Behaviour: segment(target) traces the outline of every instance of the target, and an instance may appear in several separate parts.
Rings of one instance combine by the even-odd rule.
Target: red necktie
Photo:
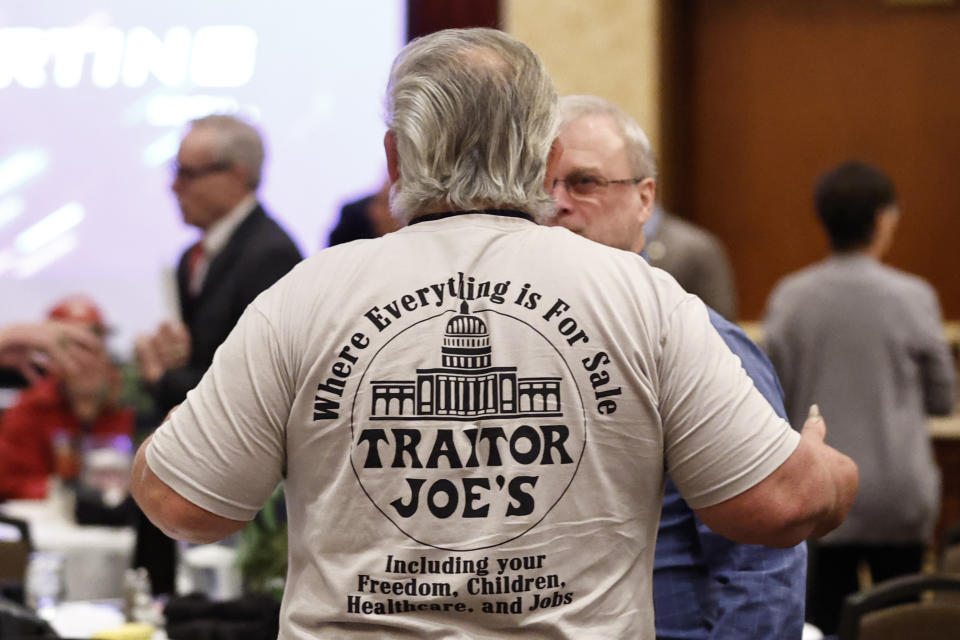
[[[194,296],[198,295],[202,287],[203,266],[205,259],[205,254],[202,242],[199,241],[190,248],[188,256],[188,290],[190,294]]]

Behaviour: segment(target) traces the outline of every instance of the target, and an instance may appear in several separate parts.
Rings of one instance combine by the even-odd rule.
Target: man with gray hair
[[[406,45],[393,65],[388,88],[386,150],[394,210],[410,223],[393,234],[334,246],[305,261],[252,304],[198,386],[138,453],[133,474],[133,493],[149,516],[170,535],[197,542],[220,539],[246,524],[282,480],[288,504],[290,561],[281,616],[281,638],[617,638],[654,636],[650,573],[666,464],[687,500],[712,527],[741,540],[788,546],[840,523],[856,488],[856,466],[823,444],[824,424],[814,419],[801,436],[774,414],[710,326],[702,306],[638,257],[533,221],[551,216],[553,204],[545,189],[559,161],[557,96],[540,60],[527,47],[495,29],[438,32]]]
[[[137,338],[136,354],[141,373],[155,399],[158,415],[163,416],[195,387],[213,360],[214,353],[230,332],[249,303],[303,258],[289,235],[267,213],[255,196],[263,175],[264,147],[257,129],[234,116],[212,115],[192,121],[177,153],[172,186],[185,223],[202,231],[202,237],[182,254],[176,273],[180,318],[163,322],[155,333]],[[148,568],[155,593],[172,593],[174,586],[174,546],[144,520],[139,532],[135,563]]]
[[[805,543],[782,549],[736,543],[715,532],[700,520],[679,493],[675,484],[667,479],[654,560],[654,598],[658,640],[701,640],[732,638],[740,640],[799,639],[802,634],[807,553]],[[645,243],[644,224],[650,216],[655,194],[656,161],[646,135],[635,120],[613,103],[595,96],[565,96],[561,101],[562,121],[559,140],[565,149],[553,190],[558,216],[552,221],[605,244],[633,252],[641,251]],[[786,418],[782,390],[771,362],[743,331],[708,306],[709,321],[741,363],[756,386],[781,418]],[[608,179],[630,174],[628,181]]]
[[[137,344],[137,354],[143,376],[155,391],[161,415],[183,400],[187,391],[196,385],[212,361],[214,352],[227,336],[246,307],[259,293],[274,283],[303,258],[288,234],[267,213],[255,196],[262,179],[264,149],[260,135],[254,127],[231,115],[212,115],[192,121],[188,132],[182,140],[175,165],[172,187],[185,223],[201,230],[203,236],[182,254],[176,273],[182,323],[164,322],[154,335],[141,337]]]

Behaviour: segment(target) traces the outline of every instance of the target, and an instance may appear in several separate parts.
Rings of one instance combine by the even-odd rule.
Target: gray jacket
[[[956,388],[955,367],[943,334],[937,294],[926,281],[882,264],[861,253],[836,255],[785,278],[770,296],[765,324],[766,347],[784,386],[788,416],[795,429],[802,426],[811,403],[819,404],[827,425],[827,443],[854,458],[860,469],[860,490],[846,521],[822,541],[827,544],[877,544],[922,543],[929,539],[939,511],[940,480],[928,431],[927,415],[948,415],[954,408]]]

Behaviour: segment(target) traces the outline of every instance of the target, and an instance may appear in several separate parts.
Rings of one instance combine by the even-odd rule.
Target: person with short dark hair
[[[781,280],[768,300],[765,324],[766,347],[784,386],[788,413],[794,425],[801,424],[807,404],[815,401],[834,426],[826,441],[855,460],[861,471],[861,489],[845,522],[812,547],[808,589],[808,619],[828,635],[835,632],[844,596],[859,590],[858,566],[867,563],[874,582],[921,570],[923,557],[939,513],[940,481],[927,426],[927,416],[951,414],[955,403],[955,372],[949,349],[944,339],[937,294],[926,280],[882,264],[901,218],[892,181],[879,169],[863,162],[845,162],[822,175],[816,183],[814,202],[834,252],[827,258]]]
[[[868,164],[855,161],[848,161],[823,174],[815,184],[814,199],[817,214],[827,232],[833,252],[841,253],[864,249],[873,241],[878,224],[890,226],[896,218],[896,192],[893,183],[882,171]],[[886,246],[876,248],[875,253],[885,253]]]

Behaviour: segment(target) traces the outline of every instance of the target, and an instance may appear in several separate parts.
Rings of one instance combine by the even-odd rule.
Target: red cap
[[[100,311],[96,304],[87,297],[77,295],[68,297],[58,302],[48,313],[48,319],[67,322],[88,324],[105,331],[107,329]]]

